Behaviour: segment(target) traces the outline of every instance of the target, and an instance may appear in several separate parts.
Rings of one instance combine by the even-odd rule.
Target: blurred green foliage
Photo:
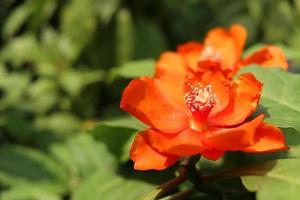
[[[0,183],[0,200],[48,200],[71,199],[75,200],[94,199],[136,199],[157,185],[164,182],[174,175],[174,168],[161,172],[152,172],[142,173],[133,171],[128,155],[129,148],[134,134],[144,126],[126,115],[119,110],[119,102],[123,89],[131,78],[153,74],[153,66],[160,53],[169,49],[175,49],[178,44],[191,40],[202,40],[207,31],[216,26],[227,26],[236,22],[244,24],[248,30],[247,46],[264,43],[275,43],[281,45],[286,53],[292,67],[296,69],[300,59],[300,0],[164,0],[160,1],[140,0],[69,0],[65,1],[53,0],[0,0]],[[204,162],[203,168],[208,170],[218,168],[219,162],[213,164]],[[245,198],[253,198],[252,194],[244,191],[241,195]]]

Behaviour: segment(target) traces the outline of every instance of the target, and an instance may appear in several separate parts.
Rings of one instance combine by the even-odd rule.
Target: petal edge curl
[[[191,129],[187,129],[183,131],[176,134],[168,134],[159,132],[152,129],[149,129],[145,131],[145,136],[149,142],[150,145],[159,152],[164,153],[170,154],[178,156],[188,156],[198,154],[205,150],[207,147],[204,146],[201,142],[201,132],[198,132]]]
[[[137,134],[131,147],[130,154],[131,159],[134,163],[134,169],[139,170],[162,170],[172,165],[177,161],[179,157],[174,156],[166,154],[162,154],[153,149],[149,144],[146,139],[143,132]]]
[[[234,81],[232,89],[231,99],[227,107],[221,112],[217,115],[209,119],[209,123],[214,126],[230,126],[235,125],[241,123],[255,111],[259,102],[262,89],[262,83],[257,80],[253,74],[249,73],[245,73],[239,76],[238,80]]]
[[[164,132],[169,133],[176,133],[186,129],[189,125],[188,117],[184,109],[177,104],[171,99],[166,95],[161,92],[159,87],[155,80],[150,78],[145,77],[143,78],[135,79],[131,81],[124,91],[121,102],[121,108],[130,113],[143,122],[148,125]]]
[[[285,144],[285,138],[283,132],[278,128],[270,124],[266,123],[262,123],[258,128],[257,130],[257,134],[255,134],[259,137],[259,141],[255,144],[251,146],[244,148],[242,151],[250,153],[269,153],[281,150],[287,150],[288,148]]]
[[[258,139],[256,133],[256,129],[258,128],[262,121],[264,117],[264,115],[259,115],[259,116],[252,120],[236,127],[230,128],[219,128],[215,127],[208,129],[206,133],[202,139],[202,142],[206,145],[214,149],[221,150],[225,150],[223,151],[229,150],[234,151],[243,149],[248,146],[253,145],[257,142]]]

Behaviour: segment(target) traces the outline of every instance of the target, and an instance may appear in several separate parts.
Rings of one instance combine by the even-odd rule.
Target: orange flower
[[[277,47],[271,45],[267,46],[242,60],[241,56],[245,43],[247,34],[246,29],[242,26],[238,24],[234,24],[227,30],[221,27],[215,28],[208,32],[204,40],[204,44],[196,42],[189,42],[179,46],[178,51],[185,59],[186,64],[190,67],[195,68],[196,64],[198,60],[204,60],[209,59],[213,61],[220,61],[223,69],[229,69],[235,73],[238,69],[246,65],[253,64],[258,64],[262,66],[269,67],[279,67],[284,69],[288,69],[288,64],[285,57],[283,52]]]
[[[206,61],[201,61],[192,69],[187,70],[184,58],[176,53],[167,52],[162,55],[156,66],[156,74],[154,78],[144,77],[132,80],[124,91],[121,102],[121,108],[130,113],[150,127],[137,134],[130,152],[131,158],[134,162],[134,168],[138,170],[147,170],[151,169],[162,170],[173,164],[181,157],[201,154],[208,159],[215,160],[221,157],[225,151],[240,151],[256,153],[270,152],[287,149],[285,145],[284,136],[280,129],[263,122],[264,115],[260,115],[251,120],[246,120],[257,108],[262,88],[262,84],[250,73],[243,74],[236,80],[232,80],[226,71],[222,70],[220,62]]]

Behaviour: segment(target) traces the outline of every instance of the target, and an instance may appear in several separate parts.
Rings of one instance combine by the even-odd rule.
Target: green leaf
[[[51,79],[44,78],[38,80],[31,84],[28,88],[28,95],[29,99],[25,102],[23,103],[22,107],[33,111],[36,113],[43,113],[47,112],[54,107],[58,100],[59,99],[58,86],[55,81]]]
[[[132,61],[127,63],[119,67],[112,68],[110,72],[108,77],[108,81],[111,82],[118,77],[126,78],[130,79],[143,76],[152,76],[154,75],[154,71],[155,61],[152,59],[144,59],[146,60]]]
[[[42,187],[36,186],[31,186],[25,185],[27,186],[23,186],[15,187],[11,189],[3,191],[3,193],[1,193],[1,200],[59,200],[61,199],[59,195],[55,194],[43,189]]]
[[[76,59],[79,54],[84,46],[88,43],[92,36],[92,35],[96,29],[97,22],[93,7],[93,0],[87,0],[83,1],[79,0],[70,0],[64,8],[62,14],[61,22],[61,26],[62,34],[66,36],[70,40],[73,45],[74,51],[74,55],[72,55],[72,60]]]
[[[90,131],[90,133],[94,135],[96,139],[106,144],[106,145],[112,154],[113,153],[118,159],[118,160],[123,162],[128,161],[129,157],[129,151],[132,141],[134,137],[134,132],[135,134],[136,130],[127,128],[121,127],[108,126],[104,124],[100,124]]]
[[[59,77],[60,84],[62,85],[62,88],[72,96],[74,96],[79,95],[82,89],[86,86],[90,84],[98,82],[103,79],[104,75],[104,72],[100,70],[93,70],[89,71],[75,70],[70,69],[62,72]]]
[[[144,194],[152,189],[154,185],[135,179],[130,179],[129,177],[125,178],[116,174],[110,173],[104,170],[100,169],[98,171],[91,175],[91,177],[84,182],[75,192],[73,196],[72,195],[72,200],[83,200],[81,199],[98,200],[100,196],[102,200],[113,200],[117,199],[128,200],[138,199]]]
[[[26,91],[30,84],[30,78],[29,74],[25,73],[7,73],[3,71],[1,72],[0,73],[0,88],[4,93],[3,97],[0,100],[0,109],[6,108],[12,105],[19,106],[21,106],[24,100],[24,95]]]
[[[130,116],[126,116],[122,117],[114,118],[104,120],[100,122],[97,126],[89,132],[94,135],[97,139],[105,143],[110,151],[122,162],[125,162],[129,160],[129,154],[130,148],[135,136],[135,133],[139,131],[147,128],[148,127],[136,119]]]
[[[117,53],[116,55],[117,61],[117,65],[121,65],[128,61],[132,59],[132,57],[134,49],[134,33],[133,20],[130,11],[126,9],[122,9],[117,13],[116,20],[116,37],[117,43],[116,41],[117,46],[116,49]]]
[[[33,11],[34,7],[32,2],[27,2],[23,4],[22,4],[18,7],[12,11],[8,18],[9,19],[6,19],[3,29],[3,36],[6,37],[10,37],[14,35],[26,21],[29,18]]]
[[[157,195],[163,190],[161,189],[155,189],[151,191],[143,196],[140,200],[156,200]]]
[[[23,35],[15,38],[5,45],[2,49],[0,53],[0,58],[11,63],[15,67],[19,67],[26,62],[31,62],[35,63],[37,62],[46,60],[46,55],[45,53],[41,51],[40,46],[37,40],[34,36],[35,35],[28,34],[27,35]]]
[[[93,2],[95,10],[97,14],[103,23],[107,24],[111,19],[113,15],[116,11],[119,6],[120,2],[120,0],[109,0],[111,1],[103,0],[98,0],[94,2]]]
[[[87,177],[96,170],[100,169],[106,172],[114,171],[116,167],[114,157],[107,151],[106,146],[102,143],[95,141],[91,135],[83,134],[85,135],[80,134],[71,138],[67,140],[63,143],[56,143],[51,146],[51,152],[54,157],[66,166],[72,176],[72,180],[71,183],[73,187],[77,186],[82,178],[86,178]]]
[[[132,129],[139,131],[137,130],[142,130],[147,128],[147,126],[135,118],[130,116],[124,116],[120,117],[116,117],[108,119],[102,120],[100,121],[100,125],[104,125],[112,127],[120,127]]]
[[[68,176],[64,168],[56,162],[51,158],[43,153],[36,150],[19,146],[14,145],[5,145],[0,147],[0,176],[1,184],[16,187],[26,185],[32,185],[36,186],[41,187],[48,191],[62,192],[65,191],[67,182],[68,180]]]
[[[284,53],[285,57],[289,60],[293,60],[300,59],[300,53],[298,49],[296,48],[291,47],[286,45],[280,44],[276,44]],[[261,49],[268,45],[267,44],[259,43],[256,44],[248,48],[243,52],[243,57],[248,56]]]
[[[53,1],[45,0],[43,1],[33,1],[34,5],[34,10],[29,23],[30,29],[32,31],[38,31],[38,29],[46,23],[51,17],[57,6],[58,2],[57,1]]]
[[[288,128],[290,127],[296,129],[299,133],[300,129],[300,106],[299,102],[300,96],[300,92],[299,88],[300,82],[300,74],[293,74],[283,70],[276,68],[266,68],[255,66],[251,67],[247,67],[242,69],[240,73],[248,72],[252,72],[256,77],[259,80],[263,83],[263,90],[260,104],[262,107],[262,109],[266,115],[266,121],[274,124],[282,128]]]
[[[238,172],[242,174],[242,181],[243,183],[249,191],[257,192],[256,196],[258,200],[270,200],[268,199],[277,200],[281,200],[287,198],[290,200],[295,200],[299,199],[300,192],[299,187],[300,189],[300,159],[277,159],[279,160],[265,162],[261,164],[251,167],[247,167]]]
[[[80,129],[81,128],[80,121],[76,116],[66,112],[57,112],[50,115],[37,118],[34,124],[35,128],[40,131],[44,130],[51,131],[56,134],[65,135],[77,133]]]
[[[283,129],[285,136],[287,146],[289,146],[289,150],[286,152],[288,156],[288,157],[293,158],[300,158],[300,136],[299,131],[298,133],[295,129],[289,128],[287,129]]]
[[[0,115],[0,125],[1,127],[9,137],[13,138],[17,141],[23,143],[30,142],[33,136],[32,127],[27,118],[26,120],[26,114],[17,110],[10,110],[9,112],[5,113],[2,115]]]
[[[60,73],[62,68],[66,68],[69,67],[68,62],[72,61],[73,58],[74,60],[74,55],[76,55],[77,51],[73,44],[68,35],[61,34],[56,30],[52,28],[48,27],[44,29],[43,30],[41,34],[41,42],[40,42],[43,52],[46,52],[48,61],[39,64],[37,67],[39,73],[45,75],[51,75],[55,77],[56,73]]]
[[[285,45],[280,44],[276,45],[281,48],[285,55],[288,60],[299,60],[300,58],[300,53],[298,49],[294,47],[290,47]]]

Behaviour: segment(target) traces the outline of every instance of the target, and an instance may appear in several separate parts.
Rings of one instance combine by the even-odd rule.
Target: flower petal
[[[229,126],[238,124],[242,122],[255,111],[259,101],[262,89],[262,84],[257,80],[253,74],[249,73],[244,73],[233,83],[232,90],[231,100],[226,109],[225,109],[217,115],[209,119],[209,124],[212,126]]]
[[[202,142],[206,145],[212,148],[214,148],[220,150],[240,150],[250,145],[254,145],[257,141],[256,133],[256,129],[258,128],[264,117],[264,115],[260,115],[251,121],[243,124],[239,126],[232,128],[216,128],[216,127],[208,129],[208,131],[203,135]]]
[[[246,42],[247,35],[247,31],[246,31],[245,27],[239,24],[233,24],[230,28],[230,32],[234,39],[236,43],[237,50],[241,53],[243,50],[244,46]]]
[[[188,82],[199,83],[204,86],[209,85],[213,86],[212,87],[213,92],[216,96],[216,100],[217,98],[216,104],[209,114],[210,117],[215,115],[226,108],[229,103],[230,99],[230,84],[231,80],[228,76],[228,72],[221,69],[220,63],[209,60],[198,61],[198,68],[196,72],[194,73],[190,73],[189,77]]]
[[[280,129],[270,124],[264,123],[263,123],[258,127],[256,135],[260,137],[259,141],[255,144],[251,146],[247,147],[241,150],[243,151],[251,153],[268,153],[277,151],[281,150],[285,150],[289,148],[285,145],[285,140],[284,135]]]
[[[183,59],[181,55],[177,53],[173,52],[166,52],[162,54],[157,62],[156,67],[156,72],[155,77],[158,78],[168,78],[172,81],[173,75],[180,76],[183,78],[184,78],[186,70],[186,67]]]
[[[275,46],[269,45],[260,50],[257,51],[251,55],[245,58],[243,62],[243,65],[256,64],[263,65],[261,66],[268,67],[279,67],[284,69],[287,70],[288,66],[288,64],[284,54],[281,49]]]
[[[148,170],[153,169],[158,170],[162,170],[174,164],[174,163],[180,158],[175,156],[164,154],[162,154],[153,149],[149,144],[146,139],[143,132],[138,134],[137,134],[133,143],[131,147],[130,154],[130,156],[134,163],[134,168],[137,170]]]
[[[191,129],[187,129],[179,133],[175,134],[168,134],[156,131],[152,129],[147,129],[149,130],[145,131],[145,136],[149,142],[150,145],[159,152],[170,154],[178,156],[188,156],[201,153],[202,151],[206,149],[206,148],[201,142],[201,133],[195,131]]]
[[[132,80],[124,91],[121,102],[121,108],[130,113],[143,122],[148,125],[164,132],[171,133],[176,133],[181,131],[185,129],[189,126],[189,121],[184,109],[182,108],[161,91],[154,79],[144,77],[139,79]]]
[[[212,160],[217,160],[223,156],[225,152],[226,151],[216,150],[206,150],[202,152],[201,155],[207,159]]]
[[[156,65],[156,71],[155,78],[157,83],[161,89],[166,95],[174,100],[178,103],[182,105],[184,104],[183,91],[184,79],[186,75],[186,67],[184,61],[184,60],[178,53],[172,52],[167,52],[162,54],[158,61]]]
[[[184,59],[186,65],[191,68],[193,69],[197,68],[197,63],[200,57],[200,55],[203,49],[203,44],[202,44],[198,42],[192,41],[178,46],[177,51]]]
[[[219,52],[220,54],[222,66],[223,69],[230,69],[234,71],[235,71],[236,64],[240,58],[245,42],[247,33],[244,27],[240,25],[236,24],[231,26],[229,30],[220,27],[216,28],[215,28],[208,32],[207,37],[206,35],[204,43],[206,47],[207,46],[211,47]]]

